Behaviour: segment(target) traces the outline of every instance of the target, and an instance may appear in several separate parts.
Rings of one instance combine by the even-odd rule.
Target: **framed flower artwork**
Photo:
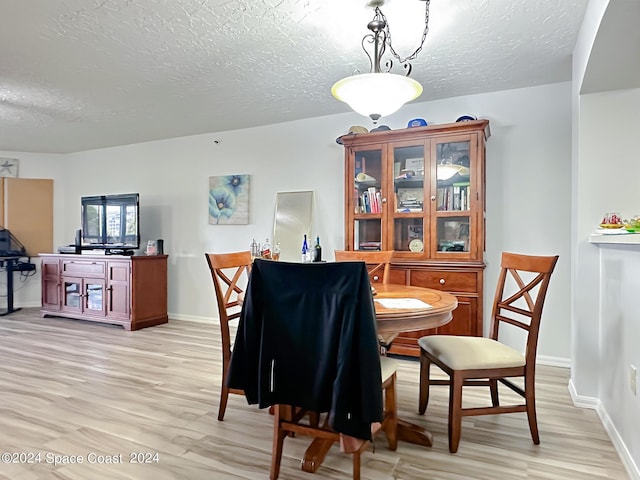
[[[236,175],[230,175],[209,177],[209,224],[216,225],[244,225],[249,224],[249,194],[250,176],[246,174],[240,174]]]

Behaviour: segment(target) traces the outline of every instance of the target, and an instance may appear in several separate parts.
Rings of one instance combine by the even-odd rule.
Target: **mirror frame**
[[[280,261],[301,262],[301,248],[304,234],[307,234],[307,241],[311,247],[310,235],[312,227],[312,221],[314,197],[314,190],[306,191],[276,192],[276,198],[272,244],[280,243]]]

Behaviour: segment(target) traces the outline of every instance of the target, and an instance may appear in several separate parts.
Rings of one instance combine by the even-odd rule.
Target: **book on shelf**
[[[381,250],[381,242],[377,242],[373,241],[371,242],[363,242],[359,243],[359,250]]]
[[[469,209],[469,185],[459,185],[461,186],[455,185],[437,188],[436,199],[436,209],[439,211],[461,211]]]
[[[370,187],[361,193],[359,202],[361,205],[361,213],[381,213],[382,209],[382,205],[381,192],[374,187]]]

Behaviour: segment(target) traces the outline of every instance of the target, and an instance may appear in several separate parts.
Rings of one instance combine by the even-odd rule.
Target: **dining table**
[[[404,332],[419,331],[438,327],[449,323],[453,317],[452,313],[458,305],[457,299],[454,295],[438,290],[422,287],[393,284],[376,284],[373,288],[377,327],[378,335],[382,345],[386,346],[390,345],[395,337]],[[432,446],[433,440],[432,434],[422,427],[398,418],[398,439],[412,443],[427,446]]]

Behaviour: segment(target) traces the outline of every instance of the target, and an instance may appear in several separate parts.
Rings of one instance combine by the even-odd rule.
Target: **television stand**
[[[135,330],[160,324],[167,323],[167,255],[150,256],[140,255],[127,256],[119,255],[87,255],[84,251],[82,255],[60,254],[41,254],[42,304],[41,313],[42,317],[49,316],[64,317],[120,325],[127,330]]]

